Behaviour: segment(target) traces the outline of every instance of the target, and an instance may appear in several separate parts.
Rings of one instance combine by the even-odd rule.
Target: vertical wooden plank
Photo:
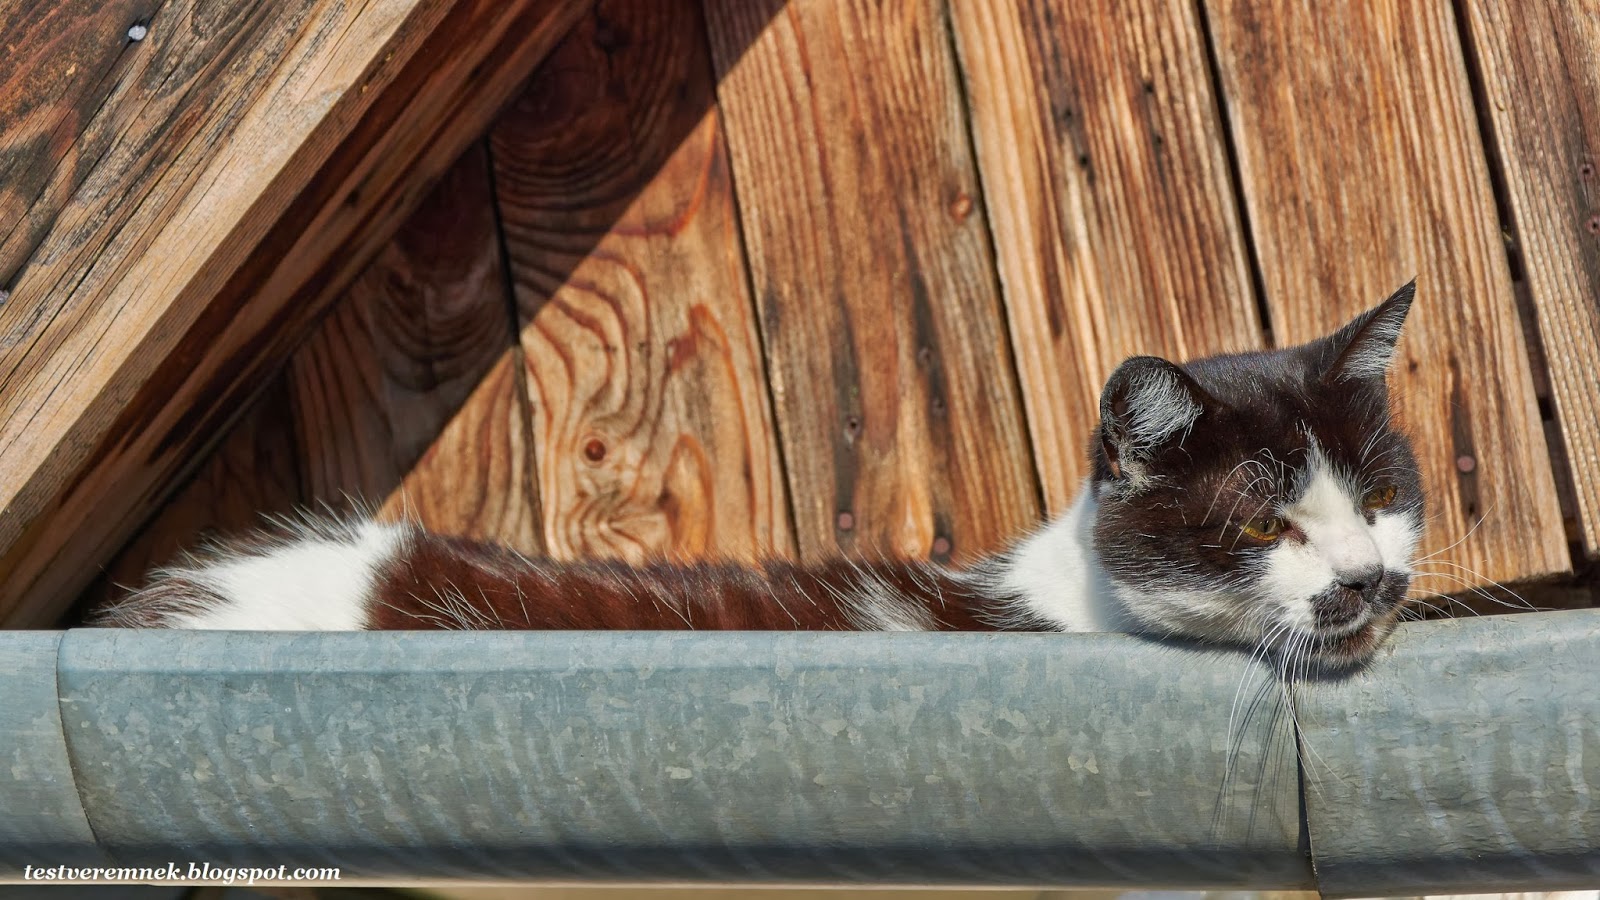
[[[1600,22],[1586,5],[1544,0],[1511,4],[1502,0],[1471,0],[1465,7],[1522,258],[1547,362],[1554,408],[1572,477],[1578,522],[1587,556],[1600,556],[1600,298],[1600,144]]]
[[[1177,360],[1262,347],[1263,339],[1202,33],[1194,6],[1189,3],[1035,0],[1012,3],[956,2],[949,5],[965,77],[979,161],[1035,454],[1048,506],[1058,512],[1072,501],[1089,469],[1085,448],[1098,418],[1099,389],[1118,362],[1131,355],[1150,354]]]
[[[1393,377],[1401,418],[1415,439],[1429,501],[1429,528],[1422,553],[1440,553],[1447,576],[1425,586],[1449,589],[1453,578],[1503,581],[1566,571],[1570,563],[1487,171],[1451,5],[1443,3],[1318,4],[1305,0],[1268,7],[1236,0],[1206,0],[1274,335],[1281,345],[1321,335],[1415,275],[1420,289]]]
[[[994,268],[943,7],[934,0],[890,4],[796,0],[787,4],[708,0],[706,8],[748,254],[768,352],[802,555],[815,558],[848,549],[941,557],[992,550],[1036,521],[1039,510],[1016,378],[1005,336]]]
[[[602,2],[564,41],[492,133],[497,189],[516,288],[549,551],[556,556],[739,557],[792,552],[793,542],[753,311],[747,289],[701,16],[695,0]]]
[[[435,531],[496,542],[533,557],[546,553],[525,394],[521,382],[525,361],[519,349],[501,354],[487,374],[385,500],[379,510],[380,519],[419,521]]]
[[[353,284],[337,308],[292,359],[287,373],[293,392],[297,443],[308,502],[342,508],[352,499],[422,523],[440,532],[493,538],[525,550],[539,549],[532,481],[514,374],[519,367],[495,219],[487,151],[480,141],[466,153]]]

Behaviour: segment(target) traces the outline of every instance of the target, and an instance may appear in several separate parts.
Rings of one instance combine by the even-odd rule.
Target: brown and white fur
[[[1091,446],[1093,472],[1070,509],[1005,551],[962,570],[916,561],[834,561],[810,565],[774,560],[762,564],[570,562],[531,559],[503,547],[430,533],[412,525],[311,519],[157,572],[149,585],[104,614],[98,624],[199,629],[280,630],[435,629],[698,629],[1126,631],[1295,653],[1328,664],[1356,663],[1371,655],[1398,618],[1421,528],[1423,504],[1416,462],[1407,439],[1391,427],[1386,376],[1414,290],[1409,285],[1330,336],[1290,349],[1212,357],[1179,365],[1149,356],[1129,359],[1107,381]]]

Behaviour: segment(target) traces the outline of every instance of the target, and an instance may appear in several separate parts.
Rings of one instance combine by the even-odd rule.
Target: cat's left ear
[[[1330,383],[1352,380],[1383,379],[1392,361],[1401,330],[1412,304],[1415,292],[1415,278],[1380,304],[1357,317],[1326,339],[1336,354],[1332,363],[1323,373],[1323,381]]]

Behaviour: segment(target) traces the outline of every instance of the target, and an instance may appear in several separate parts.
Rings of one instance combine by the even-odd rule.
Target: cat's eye
[[[1398,491],[1392,484],[1375,488],[1367,492],[1362,499],[1362,506],[1364,510],[1372,511],[1386,508],[1392,504]]]
[[[1282,518],[1278,516],[1266,516],[1252,519],[1243,523],[1241,527],[1244,533],[1255,539],[1263,541],[1275,541],[1284,530],[1285,524]]]

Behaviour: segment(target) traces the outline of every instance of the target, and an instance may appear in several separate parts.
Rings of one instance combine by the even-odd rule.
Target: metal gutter
[[[1563,887],[1600,880],[1600,821],[1589,802],[1600,781],[1600,719],[1593,675],[1600,655],[1600,610],[1406,626],[1372,668],[1346,681],[1298,686],[1309,829],[1302,822],[1299,759],[1279,687],[1265,666],[1238,653],[1179,647],[1124,635],[834,634],[642,632],[224,633],[132,631],[0,632],[0,880],[22,867],[101,859],[121,865],[341,866],[345,878],[1303,888],[1317,887],[1338,894]]]
[[[1297,703],[1311,840],[1321,889],[1333,897],[1593,888],[1600,883],[1600,609],[1441,621],[1412,626],[1367,672],[1342,681],[1300,686]]]
[[[39,865],[46,860],[59,860],[62,865],[100,865],[104,860],[79,798],[63,731],[56,674],[58,648],[63,632],[0,631],[0,879],[20,871],[28,864]]]

